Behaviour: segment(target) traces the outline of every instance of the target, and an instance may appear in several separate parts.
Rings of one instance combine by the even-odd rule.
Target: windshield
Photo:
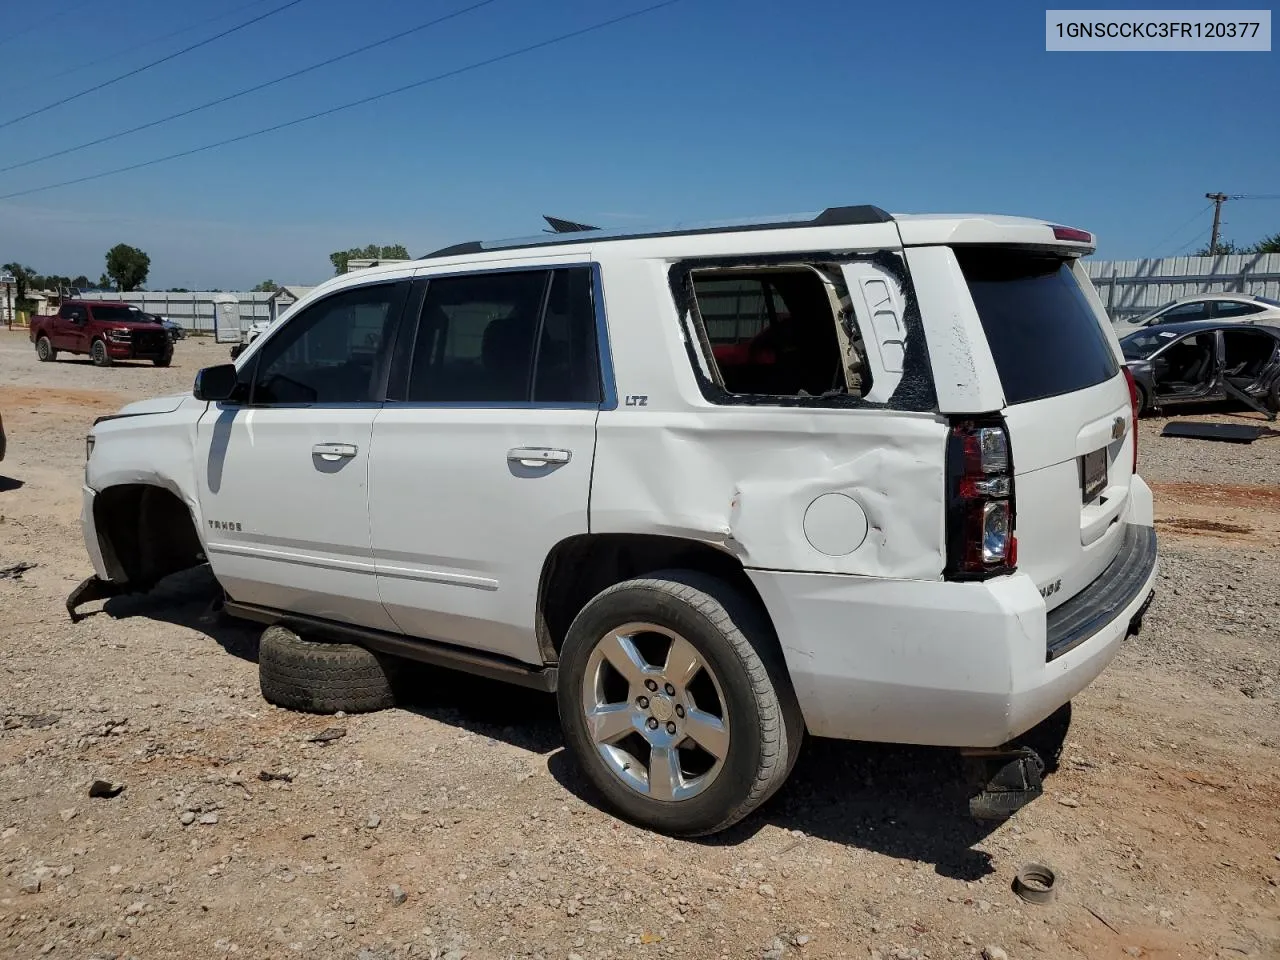
[[[1121,339],[1120,344],[1125,360],[1141,360],[1149,358],[1154,352],[1170,343],[1177,338],[1177,334],[1170,331],[1164,331],[1153,330],[1133,333]]]
[[[1269,297],[1261,296],[1256,296],[1255,298],[1258,302],[1265,303],[1271,306],[1280,307],[1280,301]]]
[[[136,308],[125,306],[95,304],[92,309],[94,319],[101,322],[138,322],[145,319]]]

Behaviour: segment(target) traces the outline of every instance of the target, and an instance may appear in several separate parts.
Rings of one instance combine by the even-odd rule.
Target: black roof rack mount
[[[574,243],[741,232],[808,227],[845,226],[892,222],[892,215],[873,205],[852,205],[827,208],[812,218],[709,225],[658,230],[631,231],[605,230],[545,217],[557,232],[546,236],[493,242],[472,241],[453,245],[426,254],[422,259],[428,259],[467,255],[488,251],[542,247]],[[579,230],[562,230],[561,226],[583,228]]]
[[[551,228],[549,232],[557,234],[592,231],[596,231],[600,229],[598,227],[554,217],[547,215],[542,216],[547,222]]]

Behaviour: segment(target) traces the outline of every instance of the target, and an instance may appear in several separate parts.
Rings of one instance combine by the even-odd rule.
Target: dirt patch
[[[112,412],[120,408],[128,401],[119,393],[105,391],[68,389],[64,388],[18,387],[0,387],[0,409],[6,418],[12,418],[15,423],[21,422],[34,415],[50,412],[50,408],[58,408],[59,413],[74,410],[97,415]]]
[[[1157,518],[1156,522],[1157,528],[1169,528],[1177,532],[1195,534],[1195,533],[1236,535],[1253,533],[1252,527],[1218,521],[1187,518]]]
[[[1280,485],[1203,484],[1184,482],[1151,483],[1152,491],[1158,501],[1168,501],[1186,504],[1201,504],[1222,507],[1233,507],[1266,511],[1280,511]]]

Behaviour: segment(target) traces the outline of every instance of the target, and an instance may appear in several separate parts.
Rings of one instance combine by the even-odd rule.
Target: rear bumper
[[[1122,641],[1140,621],[1156,577],[1155,533],[1149,524],[1131,524],[1126,536],[1143,548],[1123,564],[1123,581],[1111,568],[1083,593],[1079,611],[1047,616],[1043,599],[1031,578],[1021,573],[980,583],[890,580],[832,575],[748,571],[773,618],[809,732],[818,736],[875,741],[975,747],[997,747],[1036,725],[1088,685],[1114,658]],[[1069,636],[1070,643],[1049,656],[1051,637]]]
[[[1115,619],[1139,597],[1145,601],[1150,595],[1149,582],[1154,572],[1157,558],[1157,542],[1153,527],[1127,524],[1119,553],[1091,585],[1050,612],[1047,617],[1047,659],[1054,660],[1083,643]]]

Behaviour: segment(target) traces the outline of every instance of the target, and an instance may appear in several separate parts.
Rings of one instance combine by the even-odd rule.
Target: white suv
[[[371,709],[392,703],[395,662],[406,657],[557,692],[568,749],[616,811],[672,834],[709,833],[739,820],[784,783],[806,732],[816,736],[975,748],[1017,765],[1011,809],[1035,792],[1054,749],[1029,740],[1109,663],[1150,602],[1157,559],[1150,490],[1137,474],[1133,391],[1107,317],[1077,258],[1094,248],[1090,233],[1033,220],[990,216],[897,216],[866,206],[831,208],[814,217],[627,235],[597,232],[451,247],[419,260],[340,276],[315,289],[232,364],[201,371],[193,394],[135,404],[93,427],[84,493],[84,538],[96,572],[67,603],[148,588],[166,574],[207,560],[225,593],[228,613],[262,622],[261,689],[274,703],[319,711]]]

